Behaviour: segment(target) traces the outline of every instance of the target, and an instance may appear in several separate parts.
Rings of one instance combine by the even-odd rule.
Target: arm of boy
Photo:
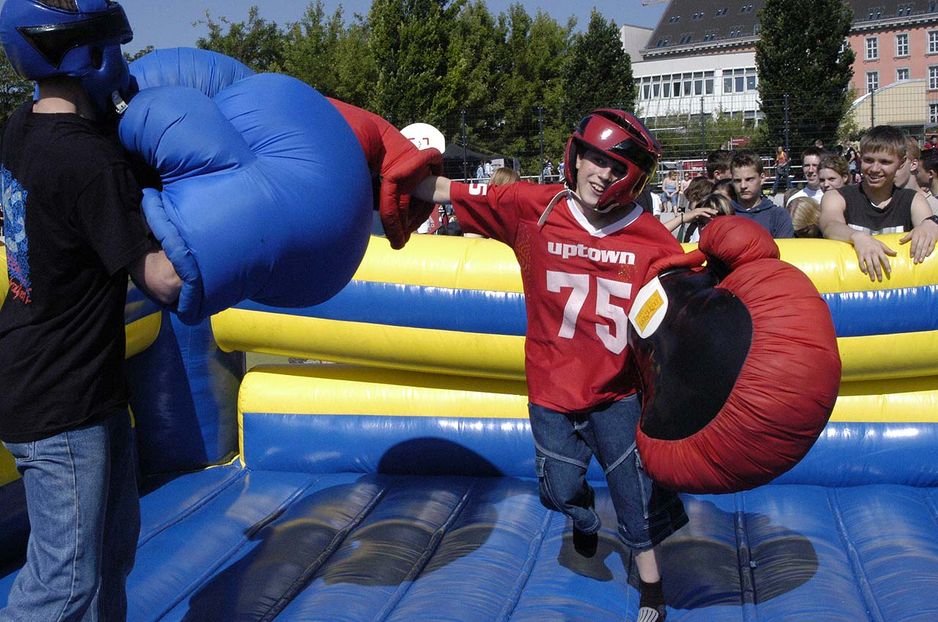
[[[707,219],[718,214],[716,210],[709,208],[695,208],[684,213],[680,213],[675,217],[667,221],[662,223],[669,231],[673,231],[683,224],[690,223],[699,218]]]
[[[938,240],[938,223],[930,219],[932,212],[924,196],[917,192],[911,207],[912,215],[912,221],[916,224],[913,229],[900,239],[900,244],[911,242],[910,253],[914,263],[922,263],[933,251]]]
[[[848,242],[852,244],[857,255],[860,270],[869,277],[871,281],[882,281],[884,274],[888,278],[891,272],[888,256],[896,256],[897,252],[878,240],[866,233],[854,230],[847,225],[844,215],[846,204],[842,196],[835,190],[829,190],[823,195],[821,203],[820,227],[824,238]]]
[[[423,179],[413,190],[412,195],[421,200],[429,202],[447,204],[451,203],[450,193],[451,185],[451,179],[444,177],[431,175]]]
[[[173,305],[177,301],[183,283],[163,250],[150,250],[127,267],[131,277],[135,284],[150,297],[161,304],[167,306]]]

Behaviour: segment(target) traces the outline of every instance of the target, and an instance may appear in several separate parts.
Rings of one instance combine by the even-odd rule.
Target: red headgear
[[[661,153],[661,147],[643,124],[632,114],[618,109],[597,109],[582,119],[568,141],[565,152],[565,182],[570,189],[576,190],[577,157],[585,149],[592,149],[602,153],[624,166],[626,172],[603,192],[595,208],[598,212],[606,212],[616,206],[629,204],[641,193],[649,179],[654,176]]]

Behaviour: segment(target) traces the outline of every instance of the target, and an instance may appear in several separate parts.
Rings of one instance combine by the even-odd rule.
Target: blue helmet
[[[0,12],[0,41],[14,69],[23,77],[33,80],[62,75],[79,78],[93,100],[102,110],[106,110],[115,91],[122,95],[127,92],[130,81],[128,66],[120,50],[120,45],[131,41],[133,34],[122,7],[112,0],[6,0]]]

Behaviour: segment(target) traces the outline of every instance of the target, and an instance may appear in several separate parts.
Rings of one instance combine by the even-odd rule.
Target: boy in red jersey
[[[568,142],[565,155],[565,185],[514,184],[497,187],[453,182],[443,177],[427,177],[414,192],[417,199],[452,204],[463,229],[497,239],[513,248],[520,265],[526,301],[528,327],[525,346],[530,418],[536,449],[536,462],[542,503],[572,518],[576,548],[589,556],[595,549],[600,520],[593,508],[594,494],[584,476],[594,454],[605,473],[617,516],[619,537],[634,554],[640,578],[640,622],[662,622],[666,616],[655,546],[688,521],[678,495],[654,485],[642,469],[635,448],[635,431],[641,411],[636,374],[628,360],[627,313],[650,265],[661,257],[683,252],[678,243],[653,215],[644,212],[634,201],[656,169],[661,148],[638,119],[625,111],[600,109],[583,119]]]

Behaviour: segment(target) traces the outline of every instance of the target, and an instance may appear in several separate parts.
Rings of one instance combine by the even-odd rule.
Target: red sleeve
[[[521,197],[519,191],[524,185],[517,183],[504,186],[490,186],[486,184],[468,184],[457,182],[451,182],[450,198],[458,221],[464,232],[477,233],[511,245],[517,234],[519,219],[523,210]]]

